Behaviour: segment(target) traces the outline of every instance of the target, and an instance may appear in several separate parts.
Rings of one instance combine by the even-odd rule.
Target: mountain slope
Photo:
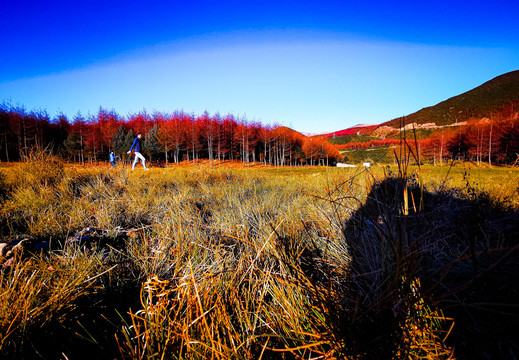
[[[351,135],[355,135],[366,134],[371,132],[380,126],[378,125],[369,125],[359,124],[347,129],[345,129],[329,133],[322,134],[320,135],[325,136],[329,138],[334,137],[344,136]]]
[[[407,124],[414,123],[420,124],[431,123],[438,125],[446,125],[475,118],[491,117],[491,113],[502,111],[505,106],[514,104],[517,112],[519,109],[519,69],[499,76],[471,90],[457,96],[448,99],[433,106],[424,108],[414,113],[401,118],[394,119],[380,125],[391,126],[395,128],[399,128]]]

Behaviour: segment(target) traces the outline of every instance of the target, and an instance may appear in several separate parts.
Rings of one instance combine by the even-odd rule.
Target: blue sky
[[[82,2],[58,1],[22,1],[10,1],[0,8],[0,28],[2,52],[0,59],[0,100],[23,106],[28,110],[46,110],[52,117],[62,111],[71,119],[79,110],[83,115],[95,114],[100,106],[114,110],[123,116],[143,110],[168,112],[179,110],[199,114],[206,110],[210,113],[232,114],[265,123],[278,123],[305,132],[317,133],[343,129],[359,123],[380,123],[415,111],[471,89],[496,76],[519,68],[519,26],[516,18],[519,8],[518,1],[438,1],[434,2],[282,1],[96,1]]]

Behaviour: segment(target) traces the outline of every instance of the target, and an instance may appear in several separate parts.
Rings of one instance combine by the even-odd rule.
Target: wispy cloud
[[[172,111],[178,109],[198,113],[203,111],[240,114],[268,123],[275,122],[290,124],[303,131],[319,131],[336,129],[358,123],[380,122],[415,111],[470,89],[504,72],[514,70],[513,66],[518,63],[519,55],[509,50],[440,46],[359,40],[337,36],[310,34],[296,36],[271,33],[267,36],[240,34],[210,36],[200,40],[171,43],[112,58],[108,61],[83,68],[52,74],[0,83],[0,99],[9,98],[30,108],[43,108],[52,113],[60,110],[71,116],[78,111],[95,113],[100,106],[114,109],[122,115],[147,110]]]

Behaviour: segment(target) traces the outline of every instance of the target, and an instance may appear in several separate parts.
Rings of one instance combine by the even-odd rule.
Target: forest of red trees
[[[85,117],[79,114],[69,120],[64,114],[51,119],[46,112],[26,112],[23,108],[2,105],[0,109],[0,161],[19,161],[35,147],[47,149],[69,161],[81,163],[107,161],[110,150],[122,158],[127,158],[126,153],[130,148],[135,135],[140,132],[144,135],[143,152],[151,161],[167,164],[185,161],[196,163],[202,159],[207,159],[212,163],[220,163],[224,161],[240,161],[247,164],[257,162],[278,166],[291,165],[331,165],[343,158],[338,151],[324,139],[306,137],[286,127],[274,126],[267,126],[229,115],[224,116],[204,114],[196,116],[182,112],[167,114],[156,112],[150,115],[144,111],[124,118],[115,112],[100,108],[97,114]]]
[[[78,114],[69,120],[64,114],[52,118],[45,112],[26,112],[23,108],[0,105],[0,161],[19,161],[35,147],[47,149],[69,161],[81,163],[107,161],[109,152],[113,151],[123,159],[128,158],[126,154],[136,134],[140,132],[144,135],[143,152],[154,162],[168,164],[186,161],[196,163],[202,159],[218,163],[231,160],[249,164],[258,162],[275,166],[294,165],[332,165],[341,160],[340,149],[364,149],[384,146],[395,147],[401,145],[402,139],[391,138],[372,140],[365,142],[352,142],[342,145],[331,145],[324,136],[307,137],[284,126],[267,126],[230,115],[225,116],[204,114],[196,116],[182,112],[167,114],[156,112],[150,115],[145,111],[122,118],[116,112],[100,108],[97,114],[86,117]],[[474,120],[456,128],[447,127],[435,131],[426,139],[414,140],[411,130],[407,134],[407,142],[422,161],[439,164],[451,159],[467,161],[509,164],[515,163],[519,155],[519,120],[516,115],[503,118]]]

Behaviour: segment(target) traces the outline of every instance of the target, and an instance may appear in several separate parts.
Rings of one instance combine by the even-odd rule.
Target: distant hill
[[[412,114],[386,122],[380,125],[398,128],[413,123],[421,124],[434,123],[437,125],[448,125],[457,122],[480,118],[490,117],[492,113],[500,112],[508,105],[514,104],[517,109],[514,111],[519,111],[519,69],[499,76],[471,90],[457,96],[448,99],[433,106],[424,108]]]
[[[278,132],[284,132],[285,134],[289,134],[294,137],[295,137],[303,138],[308,136],[310,137],[314,135],[310,135],[304,134],[300,132],[289,127],[284,126],[280,126],[276,128],[277,133]]]
[[[368,134],[380,126],[378,125],[373,125],[359,124],[347,129],[337,131],[329,133],[321,134],[319,135],[324,136],[325,136],[329,138],[342,136],[355,135]]]

